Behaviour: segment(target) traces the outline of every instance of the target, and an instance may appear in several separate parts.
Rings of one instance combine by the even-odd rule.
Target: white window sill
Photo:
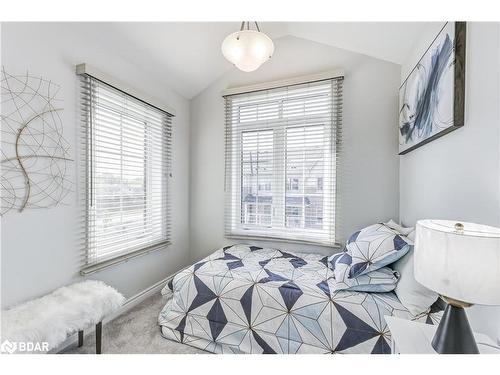
[[[305,240],[298,237],[290,237],[290,233],[286,233],[279,231],[267,231],[255,229],[247,229],[249,230],[238,228],[240,229],[233,229],[230,233],[225,235],[226,238],[235,239],[251,239],[265,241],[267,240],[272,241],[313,245],[337,249],[341,249],[342,245],[338,243],[329,243],[322,235],[322,233],[317,233],[315,237],[311,232],[304,233]],[[300,236],[300,230],[294,232]]]
[[[128,253],[115,256],[111,258],[103,259],[91,264],[86,265],[81,269],[80,274],[84,276],[94,273],[113,266],[119,264],[126,262],[131,259],[145,255],[155,251],[164,249],[172,243],[166,241],[149,247],[133,251]]]

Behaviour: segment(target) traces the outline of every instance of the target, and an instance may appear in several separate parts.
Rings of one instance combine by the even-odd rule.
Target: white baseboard
[[[160,292],[167,282],[169,282],[176,275],[171,275],[147,288],[133,296],[127,299],[123,306],[113,314],[107,317],[102,321],[105,323],[110,322],[116,318],[137,305],[141,302],[148,298],[156,293]]]
[[[108,323],[131,309],[136,306],[143,301],[156,293],[159,293],[166,283],[168,283],[179,271],[174,274],[169,276],[165,279],[161,280],[140,292],[129,298],[125,302],[122,307],[112,314],[108,316],[103,319],[103,324]],[[54,349],[48,352],[51,353],[58,353],[73,345],[76,345],[77,341],[77,332],[66,339],[61,345]],[[95,327],[88,327],[90,328],[83,333],[87,335],[95,331]]]

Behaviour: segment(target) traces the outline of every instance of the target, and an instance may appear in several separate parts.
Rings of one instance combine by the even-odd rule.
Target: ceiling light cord
[[[243,31],[246,24],[246,29],[249,30],[250,30],[250,21],[244,21],[241,23],[240,30],[241,31]],[[255,26],[257,31],[260,32],[260,28],[257,21],[254,21]]]

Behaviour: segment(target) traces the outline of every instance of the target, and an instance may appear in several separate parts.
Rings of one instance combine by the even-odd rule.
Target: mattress
[[[241,245],[233,245],[221,249],[177,274],[161,293],[171,296],[158,316],[163,337],[215,353],[389,353],[391,337],[384,316],[390,315],[433,324],[438,322],[441,314],[440,309],[433,307],[419,316],[414,316],[404,308],[394,293],[373,293],[340,291],[332,292],[335,281],[333,273],[327,266],[326,257],[316,254],[292,253],[275,249]]]

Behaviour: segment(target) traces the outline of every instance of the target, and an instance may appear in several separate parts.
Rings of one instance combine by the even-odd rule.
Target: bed
[[[218,250],[209,256],[177,274],[163,289],[162,293],[170,297],[159,315],[159,323],[163,337],[215,353],[390,353],[390,335],[384,316],[389,315],[434,324],[438,322],[442,311],[435,303],[427,312],[414,316],[404,308],[394,293],[374,293],[343,291],[333,291],[335,284],[333,273],[327,265],[327,257],[315,254],[292,253],[275,249],[243,245],[233,245]]]

